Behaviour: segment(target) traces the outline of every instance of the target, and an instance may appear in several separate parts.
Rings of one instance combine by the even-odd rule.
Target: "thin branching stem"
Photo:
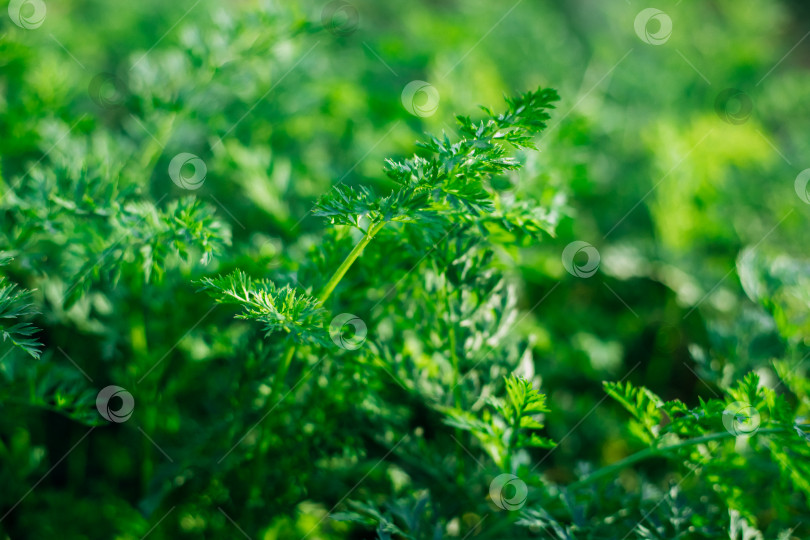
[[[688,439],[681,442],[665,446],[656,447],[652,447],[642,450],[612,464],[599,469],[586,477],[568,485],[567,488],[572,490],[577,489],[603,478],[611,476],[620,470],[636,463],[650,458],[662,456],[672,451],[713,441],[736,437],[732,432],[718,432]],[[788,428],[766,428],[757,431],[757,435],[788,432]]]
[[[365,248],[379,231],[385,226],[386,222],[382,222],[370,224],[364,236],[352,250],[333,274],[322,290],[318,297],[321,304],[325,303],[328,298],[357,258],[360,256]]]
[[[386,222],[383,221],[378,223],[374,223],[369,226],[365,234],[335,271],[318,296],[318,300],[322,305],[326,302],[336,287],[340,282],[354,262],[359,258],[365,248],[379,231],[385,226]],[[271,395],[275,397],[279,395],[296,350],[296,346],[292,343],[287,349],[275,375]]]

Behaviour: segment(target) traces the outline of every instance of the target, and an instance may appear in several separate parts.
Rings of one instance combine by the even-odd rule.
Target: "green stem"
[[[296,349],[296,345],[291,345],[286,351],[284,356],[276,372],[273,384],[271,396],[276,397],[281,391],[282,386],[287,373]]]
[[[324,304],[354,262],[362,253],[364,249],[378,232],[383,228],[387,222],[383,221],[375,224],[371,224],[363,237],[347,256],[341,264],[335,271],[318,296],[318,300],[321,305]],[[286,351],[279,365],[274,379],[271,396],[277,396],[281,391],[283,384],[296,350],[295,345],[291,345]]]
[[[513,427],[509,437],[507,445],[506,464],[506,470],[511,473],[515,473],[512,469],[513,456],[517,445],[520,428],[520,422],[522,415],[522,408],[518,409],[516,408],[514,412],[514,417],[512,421]]]
[[[163,123],[159,126],[156,138],[147,139],[146,147],[141,157],[141,168],[147,171],[151,174],[167,143],[171,135],[173,125],[177,117],[177,113],[173,112],[168,115]]]
[[[322,290],[318,298],[319,301],[322,305],[327,300],[335,288],[342,279],[355,260],[361,255],[364,249],[370,242],[379,230],[383,228],[387,222],[383,221],[379,223],[370,225],[365,235],[352,250],[336,270]]]
[[[460,368],[460,364],[457,352],[457,344],[455,328],[455,322],[453,319],[449,295],[446,295],[446,302],[448,317],[448,338],[451,363],[453,371],[452,378],[454,406],[461,409],[462,403],[462,398],[461,389],[459,385]]]
[[[729,432],[724,432],[720,433],[715,433],[693,438],[671,445],[659,447],[651,447],[631,455],[619,461],[598,470],[586,477],[568,485],[567,489],[577,489],[604,477],[609,476],[618,471],[628,466],[649,458],[660,456],[670,451],[686,447],[702,444],[706,442],[734,437],[736,436]],[[764,434],[785,432],[789,430],[783,428],[758,429],[757,434]]]
[[[462,398],[461,389],[459,385],[460,364],[457,352],[457,341],[455,329],[455,322],[449,295],[445,289],[445,301],[448,317],[448,344],[452,369],[452,380],[451,378],[454,407],[458,409],[462,409]],[[460,444],[456,446],[457,479],[460,484],[464,478],[464,458]],[[465,432],[457,427],[455,430],[455,437],[460,441],[465,441]]]

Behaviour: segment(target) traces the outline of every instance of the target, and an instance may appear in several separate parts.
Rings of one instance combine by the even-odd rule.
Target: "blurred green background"
[[[48,0],[44,22],[35,28],[19,28],[2,7],[0,21],[0,131],[3,192],[43,170],[54,171],[53,189],[71,189],[76,178],[116,178],[119,192],[134,191],[155,202],[184,195],[165,173],[173,156],[188,151],[205,160],[208,177],[195,195],[212,205],[232,230],[231,259],[204,270],[181,265],[162,288],[114,288],[70,311],[59,306],[65,283],[97,254],[72,250],[76,237],[50,225],[48,210],[31,205],[29,217],[7,217],[26,200],[3,198],[3,249],[16,252],[11,276],[39,293],[46,350],[42,362],[69,364],[50,344],[59,344],[98,385],[140,379],[149,365],[167,355],[137,396],[144,424],[110,427],[56,465],[88,429],[50,411],[6,400],[0,409],[1,512],[5,513],[52,466],[52,472],[0,524],[7,538],[239,538],[230,516],[255,538],[318,537],[343,537],[347,530],[321,520],[360,473],[331,476],[323,459],[352,461],[353,436],[330,438],[348,419],[325,407],[322,438],[296,439],[319,421],[279,415],[267,429],[282,443],[278,461],[257,469],[219,468],[218,456],[236,440],[220,437],[234,419],[232,409],[259,397],[248,373],[259,360],[242,357],[247,374],[240,374],[228,349],[243,328],[211,338],[233,315],[220,310],[193,327],[211,305],[188,281],[236,266],[283,283],[298,279],[296,264],[326,237],[326,224],[308,214],[318,197],[336,183],[391,189],[381,170],[385,157],[409,155],[422,132],[453,134],[453,115],[472,113],[480,103],[499,109],[503,95],[544,86],[555,87],[563,98],[523,172],[505,180],[561,218],[556,236],[534,246],[512,250],[504,269],[529,315],[518,324],[531,343],[530,375],[538,376],[551,405],[546,432],[561,444],[543,465],[554,482],[570,482],[577,462],[611,463],[631,450],[622,435],[623,413],[603,400],[601,380],[627,379],[688,403],[711,395],[754,368],[766,377],[768,360],[803,355],[807,331],[807,205],[793,185],[797,174],[809,166],[810,11],[802,1],[662,1],[655,4],[672,23],[671,33],[659,44],[645,42],[667,33],[659,18],[635,28],[637,15],[650,5],[634,0],[509,1],[315,2],[117,2]],[[587,280],[568,275],[560,261],[564,247],[577,239],[595,246],[601,257],[599,272]],[[432,84],[440,99],[434,114],[422,117],[406,111],[400,94],[414,79]],[[9,396],[20,389],[15,371],[38,370],[38,361],[1,362]],[[139,431],[142,426],[176,461],[166,463]],[[62,190],[64,200],[90,195]],[[208,435],[193,441],[196,425]]]

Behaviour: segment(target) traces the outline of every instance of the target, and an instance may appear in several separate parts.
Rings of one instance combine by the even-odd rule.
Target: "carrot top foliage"
[[[417,1],[401,12],[393,4],[337,1],[289,6],[267,2],[234,5],[114,4],[10,1],[0,36],[0,472],[0,538],[323,538],[790,539],[810,536],[810,384],[807,377],[810,267],[802,250],[804,203],[799,173],[788,205],[774,182],[765,197],[753,177],[779,178],[788,159],[770,159],[779,142],[799,153],[806,128],[778,111],[803,107],[802,75],[770,83],[772,59],[748,43],[780,21],[771,2],[756,3],[761,17],[737,20],[739,36],[714,21],[737,8],[689,4],[628,14],[609,2],[593,6],[600,17],[582,18],[564,6],[520,2],[507,17],[491,2],[464,7]],[[694,48],[666,29],[683,29],[691,19],[747,51],[708,73],[679,72],[663,52],[669,46],[680,69],[702,67]],[[762,70],[757,125],[743,90],[717,90],[726,67],[739,74]],[[531,88],[473,112],[470,102],[497,102],[504,88]],[[108,20],[96,33],[80,28],[85,20]],[[788,50],[781,35],[769,37],[772,50]]]

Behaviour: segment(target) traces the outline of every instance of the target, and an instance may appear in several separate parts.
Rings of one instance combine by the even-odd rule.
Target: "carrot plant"
[[[507,97],[504,105],[450,118],[445,109],[399,104],[406,73],[429,73],[417,47],[393,67],[384,60],[399,46],[381,21],[399,20],[384,2],[358,9],[344,1],[321,6],[321,25],[282,5],[177,13],[178,30],[123,31],[130,14],[90,3],[116,19],[101,37],[87,32],[66,39],[63,26],[43,27],[41,4],[33,1],[0,34],[0,153],[0,538],[323,538],[790,539],[810,536],[810,394],[806,366],[808,265],[799,258],[730,243],[737,264],[721,271],[740,276],[740,299],[688,300],[697,287],[674,262],[606,241],[619,225],[647,230],[634,219],[601,223],[624,209],[638,176],[652,176],[652,167],[622,145],[651,144],[641,135],[616,137],[615,119],[632,111],[613,94],[599,103],[610,114],[594,119],[569,109],[549,128],[559,96],[546,86]],[[628,183],[607,193],[590,192],[589,161],[620,163]],[[656,206],[649,217],[671,243],[692,232]],[[598,250],[572,231],[604,228],[604,273]],[[428,112],[443,132],[411,144],[410,130],[422,130]],[[713,174],[746,167],[747,160],[728,158],[726,168],[705,157]],[[458,28],[437,19],[436,39],[451,40]],[[355,45],[377,63],[378,73],[349,55]],[[528,64],[521,63],[507,85],[520,86]],[[395,157],[372,166],[377,144]],[[575,195],[599,208],[588,214],[570,200]],[[49,1],[44,25],[57,20],[55,3]],[[362,35],[365,15],[382,28]],[[527,2],[512,9],[557,11]],[[425,15],[417,1],[405,17]],[[557,34],[543,34],[558,55]],[[673,201],[687,196],[665,184]],[[671,260],[687,256],[672,247]]]
[[[718,397],[691,407],[626,382],[605,383],[605,391],[631,414],[627,435],[645,447],[599,469],[585,463],[577,478],[550,479],[546,465],[557,445],[541,431],[553,404],[532,384],[532,369],[520,368],[530,356],[529,342],[514,335],[523,317],[507,275],[504,256],[512,245],[526,245],[553,231],[556,217],[531,201],[494,189],[492,179],[521,169],[513,150],[532,149],[558,95],[543,88],[507,99],[505,112],[484,111],[484,118],[457,117],[458,138],[428,137],[411,159],[388,160],[385,171],[394,188],[381,196],[366,187],[337,186],[317,202],[313,211],[332,225],[295,269],[296,280],[283,284],[238,270],[196,281],[219,304],[236,305],[235,317],[259,323],[255,331],[241,325],[218,327],[223,337],[207,346],[234,354],[224,375],[241,397],[214,395],[234,408],[227,418],[197,423],[172,445],[173,458],[162,474],[149,467],[141,474],[166,476],[167,480],[151,487],[156,505],[201,503],[209,498],[226,517],[258,531],[264,518],[251,509],[260,499],[282,515],[308,500],[323,501],[325,511],[308,532],[348,533],[350,521],[375,531],[380,538],[402,537],[544,535],[559,538],[601,538],[633,533],[645,538],[718,537],[729,534],[761,535],[755,528],[761,500],[750,491],[767,482],[781,486],[772,520],[788,524],[810,493],[808,432],[796,409],[807,405],[806,386],[781,363],[793,401],[765,385],[753,373]],[[77,254],[94,264],[65,261],[76,277],[74,284],[58,286],[48,293],[72,310],[75,301],[91,310],[90,284],[99,279],[118,280],[137,267],[132,284],[161,273],[168,257],[227,255],[228,231],[199,200],[177,198],[163,212],[136,200],[131,203],[108,197],[81,197],[82,205],[60,204],[46,215],[51,231],[29,230],[30,223],[19,222],[28,249],[73,226],[77,213],[106,217],[82,233],[99,237]],[[54,410],[94,427],[105,421],[92,413],[93,395],[74,374],[28,366],[20,358],[17,378],[33,390],[28,396],[8,385],[4,400]],[[5,277],[0,294],[4,341],[36,360],[44,348],[30,322],[32,296]],[[652,469],[639,487],[621,482],[624,470],[663,458],[682,478],[661,491],[668,470]],[[47,186],[14,192],[14,205],[36,212],[36,197],[47,193]],[[191,470],[192,490],[167,479]],[[154,428],[160,419],[145,417],[142,424]],[[131,340],[134,348],[143,329],[134,328]],[[160,365],[137,374],[142,382]],[[250,489],[231,492],[233,483]]]
[[[797,497],[795,506],[782,508],[780,518],[787,524],[807,496],[808,425],[796,417],[796,406],[751,374],[721,395],[691,408],[679,400],[665,401],[649,390],[626,382],[605,382],[605,391],[632,415],[627,434],[646,447],[602,468],[585,467],[580,477],[568,483],[549,481],[541,465],[554,451],[555,443],[540,433],[549,405],[530,380],[514,374],[527,347],[509,345],[518,314],[495,249],[540,239],[541,232],[553,232],[553,224],[532,201],[508,199],[492,187],[491,178],[521,167],[507,149],[533,148],[532,138],[544,128],[557,93],[543,88],[507,100],[507,111],[497,114],[486,108],[484,120],[457,117],[459,139],[431,137],[417,145],[422,152],[404,161],[388,160],[386,172],[396,185],[390,194],[376,195],[370,189],[338,186],[317,203],[314,212],[334,225],[334,238],[347,239],[342,254],[321,245],[299,270],[299,276],[320,276],[320,284],[278,287],[270,281],[253,280],[240,271],[200,282],[218,302],[240,306],[239,318],[259,321],[268,340],[277,334],[266,414],[279,414],[316,369],[334,373],[325,383],[329,389],[362,381],[357,404],[376,404],[359,417],[385,431],[374,467],[392,467],[409,479],[400,499],[384,500],[370,489],[338,501],[328,516],[376,528],[379,538],[401,537],[416,538],[448,534],[500,537],[514,525],[557,538],[599,538],[634,532],[645,538],[716,537],[739,534],[757,535],[758,499],[745,497],[745,485],[757,486],[778,470],[778,482]],[[683,480],[653,497],[622,492],[619,481],[624,468],[663,458],[683,472]],[[408,421],[386,424],[387,409],[398,404]],[[691,508],[680,490],[693,474],[689,495],[699,497]],[[396,390],[379,401],[383,385]],[[724,511],[730,528],[718,527]],[[334,315],[348,308],[362,314]],[[294,362],[294,380],[285,381]]]

